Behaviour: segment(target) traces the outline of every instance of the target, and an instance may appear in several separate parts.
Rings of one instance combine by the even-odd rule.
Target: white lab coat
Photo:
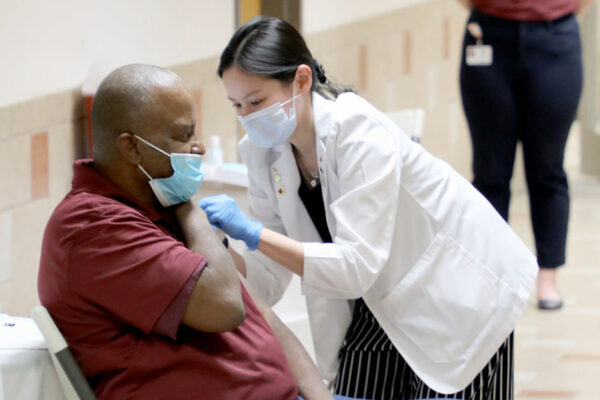
[[[334,244],[320,243],[321,239],[297,193],[300,178],[289,142],[270,150],[260,148],[244,137],[239,144],[241,155],[248,168],[250,214],[267,227],[304,243],[304,272],[302,288],[305,295],[318,365],[325,379],[334,379],[338,365],[337,355],[352,315],[350,299],[362,297],[404,359],[425,383],[438,392],[452,393],[463,389],[485,365],[514,328],[526,305],[537,271],[536,260],[529,250],[481,194],[445,162],[435,158],[414,142],[383,114],[359,96],[348,92],[331,101],[312,93],[317,155],[327,222]],[[270,304],[275,304],[289,283],[292,274],[258,252],[245,250],[248,283]]]

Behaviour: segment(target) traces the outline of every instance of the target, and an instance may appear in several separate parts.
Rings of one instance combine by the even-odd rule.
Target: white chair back
[[[69,349],[67,344],[46,308],[38,304],[32,311],[32,317],[44,337],[65,396],[69,400],[95,400],[96,397],[75,359]]]

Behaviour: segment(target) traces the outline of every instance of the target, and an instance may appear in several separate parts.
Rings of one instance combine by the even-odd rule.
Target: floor
[[[516,328],[515,369],[515,394],[517,400],[552,400],[557,399],[600,400],[600,179],[580,175],[576,154],[578,146],[576,133],[568,142],[566,166],[570,178],[571,198],[571,215],[568,238],[567,265],[558,271],[559,287],[566,303],[561,311],[539,311],[535,306],[536,292],[532,292],[529,306]],[[510,223],[528,245],[533,245],[528,209],[527,195],[521,191],[513,197]]]

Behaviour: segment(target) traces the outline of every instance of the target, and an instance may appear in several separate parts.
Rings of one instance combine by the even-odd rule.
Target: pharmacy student
[[[239,151],[248,169],[249,215],[243,214],[231,198],[222,194],[199,201],[212,224],[233,238],[246,242],[241,269],[249,283],[269,305],[275,303],[289,284],[292,274],[299,274],[306,299],[317,362],[324,379],[330,380],[336,394],[373,399],[406,399],[439,397],[451,393],[460,398],[512,399],[513,386],[512,332],[524,309],[537,272],[534,256],[482,195],[446,163],[430,155],[381,112],[355,93],[332,83],[319,62],[314,59],[300,33],[285,21],[270,17],[257,17],[239,28],[222,53],[218,73],[239,120],[247,135],[239,142]]]

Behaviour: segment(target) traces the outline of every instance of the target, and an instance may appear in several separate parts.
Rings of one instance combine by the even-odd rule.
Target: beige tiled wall
[[[460,101],[458,85],[459,56],[466,13],[455,1],[434,0],[334,29],[309,35],[307,40],[314,54],[322,63],[329,77],[357,88],[362,96],[384,111],[423,106],[426,111],[423,145],[436,155],[446,160],[465,176],[470,177],[470,144]],[[51,212],[70,187],[72,161],[86,153],[84,106],[78,89],[41,97],[0,109],[0,170],[4,172],[0,194],[0,249],[11,249],[0,254],[0,303],[4,312],[19,315],[28,315],[31,308],[37,302],[36,279],[43,229]],[[192,92],[198,109],[197,135],[204,139],[212,135],[220,135],[226,161],[237,161],[236,143],[240,132],[234,114],[217,74],[218,57],[214,57],[171,67],[184,80]],[[8,280],[2,271],[10,271]]]
[[[196,134],[207,143],[207,137],[215,135],[220,136],[223,149],[224,162],[233,162],[238,161],[237,146],[239,131],[234,111],[217,74],[218,57],[210,58],[172,67],[173,71],[182,77],[194,95],[197,108],[197,123]]]
[[[32,306],[38,302],[36,283],[42,237],[45,224],[53,208],[70,187],[72,161],[83,154],[80,150],[83,136],[83,115],[80,95],[75,89],[0,108],[0,167],[3,172],[0,194],[0,237],[2,241],[0,259],[0,303],[3,312],[19,315],[28,315]]]
[[[465,176],[470,176],[470,144],[459,96],[458,77],[462,36],[467,12],[454,1],[437,0],[402,9],[325,32],[320,32],[307,37],[313,55],[321,61],[329,78],[333,77],[337,82],[350,84],[357,88],[360,94],[383,111],[391,111],[406,108],[421,107],[426,110],[426,116],[422,144],[434,154],[448,161]]]

